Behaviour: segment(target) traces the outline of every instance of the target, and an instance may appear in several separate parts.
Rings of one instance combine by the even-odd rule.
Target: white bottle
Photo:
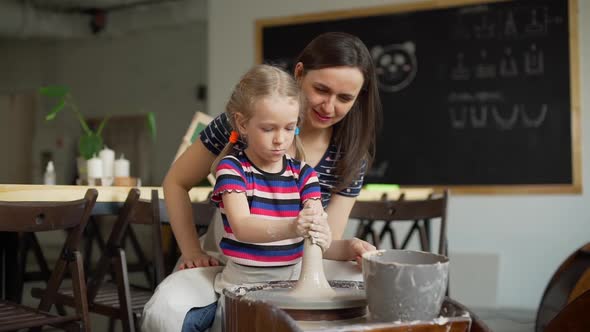
[[[47,185],[55,185],[56,183],[56,176],[53,162],[49,161],[46,167],[46,169],[44,175],[44,184]]]

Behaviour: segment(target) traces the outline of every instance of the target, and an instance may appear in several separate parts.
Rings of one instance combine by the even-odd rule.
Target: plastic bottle
[[[44,184],[47,185],[55,185],[56,183],[56,176],[53,162],[49,161],[46,167],[46,169],[44,175]]]

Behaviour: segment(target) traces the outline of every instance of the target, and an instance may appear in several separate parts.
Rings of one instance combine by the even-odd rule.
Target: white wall
[[[87,117],[97,117],[107,115],[127,115],[155,111],[157,120],[158,135],[154,150],[154,161],[153,184],[161,183],[195,111],[205,109],[205,103],[196,99],[196,86],[207,83],[207,23],[202,21],[175,27],[148,30],[116,37],[103,37],[54,41],[0,39],[0,92],[5,94],[26,91],[35,91],[41,86],[51,84],[62,84],[70,87],[83,115]],[[80,125],[69,110],[60,115],[52,122],[45,122],[44,115],[49,111],[50,102],[43,99],[36,114],[33,149],[33,181],[39,183],[43,169],[40,163],[40,152],[49,150],[54,156],[58,183],[69,183],[75,171],[76,138],[80,130]]]
[[[198,101],[195,93],[197,85],[206,83],[206,66],[207,24],[203,21],[177,27],[144,31],[119,37],[111,37],[60,42],[56,64],[56,73],[54,82],[70,86],[82,112],[93,116],[134,114],[139,113],[156,112],[158,135],[155,145],[155,173],[153,184],[159,184],[169,167],[194,112],[205,108],[204,104]]]
[[[462,280],[451,284],[451,294],[469,305],[480,305],[529,308],[537,308],[545,286],[553,272],[567,255],[590,240],[590,149],[590,135],[582,135],[583,183],[586,192],[582,195],[454,196],[450,202],[450,216],[449,239],[451,256],[457,257],[452,275],[451,280]],[[229,92],[242,73],[254,64],[255,19],[407,2],[398,0],[382,1],[374,0],[357,1],[353,0],[329,1],[303,0],[299,1],[257,0],[216,0],[210,2],[209,15],[209,59],[210,113],[216,114],[222,112]],[[585,84],[590,78],[590,2],[580,1],[579,29],[580,39],[582,134],[590,132],[590,118],[584,113],[590,106],[590,85]],[[498,289],[491,297],[489,290]]]

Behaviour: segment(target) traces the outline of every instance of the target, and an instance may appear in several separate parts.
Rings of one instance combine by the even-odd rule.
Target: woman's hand
[[[190,255],[181,255],[179,267],[179,270],[202,267],[219,266],[218,260],[206,254],[201,252],[202,253],[198,253]]]
[[[361,240],[357,238],[352,238],[350,241],[350,247],[349,247],[352,253],[353,259],[356,260],[359,269],[362,269],[362,255],[366,252],[376,250],[376,247],[369,243],[363,240]]]

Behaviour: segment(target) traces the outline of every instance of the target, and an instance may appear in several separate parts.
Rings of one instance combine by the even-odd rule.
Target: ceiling
[[[192,22],[207,22],[207,0],[0,0],[0,38],[19,39],[36,38],[53,39],[90,38],[99,35],[118,35],[145,29],[184,24]]]
[[[152,5],[156,3],[169,2],[175,2],[171,0],[19,0],[20,2],[29,3],[36,8],[49,10],[69,12],[78,12],[92,9],[113,10],[129,8],[136,6]]]

